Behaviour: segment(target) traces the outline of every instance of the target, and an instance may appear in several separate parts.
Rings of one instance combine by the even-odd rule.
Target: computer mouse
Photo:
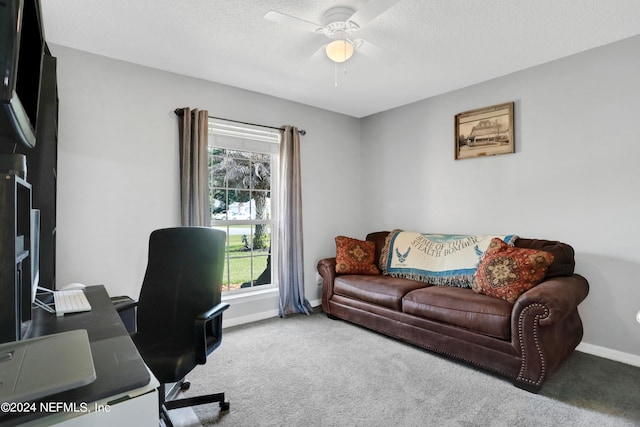
[[[63,290],[83,289],[86,287],[84,284],[79,283],[72,283],[65,285],[60,289]]]

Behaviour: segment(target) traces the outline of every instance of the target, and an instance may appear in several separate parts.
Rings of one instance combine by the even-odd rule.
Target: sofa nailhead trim
[[[530,383],[538,387],[544,380],[546,371],[546,361],[540,347],[538,334],[540,318],[548,317],[549,311],[547,307],[542,304],[536,303],[528,306],[523,309],[519,317],[518,326],[518,332],[522,356],[522,360],[520,372],[516,380]],[[537,381],[523,377],[526,366],[528,362],[525,351],[523,336],[523,324],[525,315],[529,310],[536,308],[542,308],[544,312],[543,314],[539,314],[535,316],[533,328],[534,340],[541,365],[540,375]]]
[[[465,358],[455,354],[443,351],[439,348],[412,342],[406,339],[401,340],[415,345],[432,352],[446,356],[450,358],[459,360],[467,363],[473,366],[479,367],[504,376],[509,378],[513,378],[513,375],[508,372],[485,365],[473,360]]]

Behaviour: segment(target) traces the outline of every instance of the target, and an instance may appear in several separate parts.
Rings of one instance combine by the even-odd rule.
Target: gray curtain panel
[[[179,117],[180,172],[181,188],[181,222],[183,226],[211,226],[211,217],[209,201],[208,176],[208,112],[203,110],[183,108],[176,111]]]
[[[278,280],[280,301],[279,306],[279,316],[284,318],[287,314],[298,313],[310,314],[312,309],[304,294],[303,235],[302,226],[302,218],[300,156],[300,137],[297,127],[284,126],[281,132],[282,136],[280,146],[279,160],[280,164],[278,177],[279,181],[278,239]]]

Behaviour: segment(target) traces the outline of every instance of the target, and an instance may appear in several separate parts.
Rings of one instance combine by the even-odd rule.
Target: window
[[[209,193],[213,228],[221,229],[227,233],[227,238],[223,284],[223,292],[238,292],[272,286],[272,278],[275,277],[272,267],[271,254],[275,252],[276,239],[275,226],[275,202],[276,190],[271,175],[276,173],[280,135],[278,131],[227,123],[212,118],[209,123]]]

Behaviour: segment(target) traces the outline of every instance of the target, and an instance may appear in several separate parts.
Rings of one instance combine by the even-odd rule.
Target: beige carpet
[[[240,426],[534,426],[616,426],[640,426],[640,368],[576,352],[543,387],[538,395],[515,388],[508,380],[414,347],[342,321],[329,320],[324,314],[317,313],[310,316],[297,315],[284,319],[276,318],[225,330],[222,345],[210,356],[207,365],[199,366],[189,377],[192,387],[188,395],[225,391],[231,404],[230,412],[220,415],[217,405],[206,405],[194,408],[203,425]]]

